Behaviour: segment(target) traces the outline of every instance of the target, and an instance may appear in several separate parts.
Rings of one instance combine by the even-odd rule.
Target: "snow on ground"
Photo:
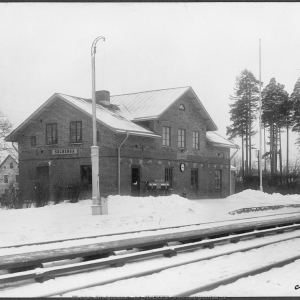
[[[0,247],[11,245],[22,244],[43,241],[72,238],[138,230],[161,228],[183,225],[222,221],[278,214],[300,211],[298,207],[286,207],[279,210],[272,210],[252,212],[241,215],[232,215],[228,213],[241,208],[258,206],[283,205],[300,203],[300,195],[284,196],[277,194],[271,195],[257,191],[248,190],[223,199],[189,200],[176,195],[165,197],[146,197],[108,196],[108,215],[102,215],[92,216],[91,211],[92,200],[83,200],[73,204],[66,202],[56,205],[49,205],[39,208],[31,208],[16,210],[8,210],[0,209]]]
[[[108,215],[92,216],[91,211],[92,200],[83,200],[75,204],[66,202],[56,205],[51,204],[41,208],[30,208],[18,210],[8,210],[0,209],[0,249],[0,256],[21,252],[36,251],[53,247],[61,247],[98,242],[102,239],[75,240],[71,242],[39,246],[31,246],[16,248],[5,248],[5,246],[53,240],[118,233],[151,229],[152,230],[166,228],[171,226],[194,225],[180,230],[187,230],[191,229],[224,225],[228,223],[247,221],[251,218],[264,219],[282,215],[287,217],[299,212],[300,195],[289,195],[285,196],[278,194],[270,195],[259,191],[248,190],[223,199],[188,200],[177,195],[165,197],[146,197],[108,196]],[[233,215],[229,212],[254,207],[268,208],[257,211],[249,210]],[[136,236],[158,234],[154,230],[142,233],[136,233]],[[106,240],[126,238],[125,234],[116,236],[105,237]],[[212,270],[219,276],[224,275],[217,266],[213,265]],[[230,294],[225,288],[226,294],[221,288],[217,295],[239,295],[239,293]],[[45,288],[49,285],[51,291],[51,281],[47,283],[33,285]],[[234,263],[225,270],[235,271],[238,265]],[[64,286],[68,280],[73,281],[75,275],[65,277]],[[25,296],[27,291],[15,288],[14,291],[17,296],[19,290]],[[161,277],[156,277],[158,281],[154,280],[153,285],[163,282]],[[284,252],[273,248],[274,253],[288,253],[285,248]],[[264,255],[260,255],[260,263],[265,261]],[[0,290],[0,297],[5,296],[5,291]],[[300,249],[300,243],[298,242],[293,248]],[[100,290],[93,296],[99,296],[103,295]],[[175,273],[169,278],[177,278]],[[168,295],[172,295],[173,290],[169,290]],[[242,287],[238,286],[236,290],[241,291]],[[235,245],[224,245],[229,248]],[[125,266],[118,271],[126,270]],[[201,251],[215,251],[214,250],[198,250]],[[265,250],[266,255],[271,250]],[[248,260],[241,257],[241,261]],[[274,211],[272,207],[278,207]],[[112,291],[116,290],[119,288],[113,288]],[[151,265],[154,260],[150,260]],[[87,294],[93,295],[93,292]],[[128,296],[127,294],[119,295]]]

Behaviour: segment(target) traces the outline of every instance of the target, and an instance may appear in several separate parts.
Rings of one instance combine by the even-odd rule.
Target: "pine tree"
[[[291,101],[293,104],[293,113],[292,118],[293,126],[292,131],[297,132],[300,134],[300,78],[299,78],[294,87],[293,93],[292,93],[290,97]],[[299,145],[297,146],[300,147],[300,136],[295,143]]]
[[[259,81],[255,77],[252,72],[245,69],[240,74],[236,79],[235,86],[235,95],[229,98],[235,102],[230,105],[230,112],[232,124],[227,127],[227,134],[231,140],[236,137],[242,137],[242,165],[243,175],[245,170],[247,175],[251,173],[251,153],[252,143],[251,138],[255,133],[253,129],[253,122],[256,118],[256,114],[259,92],[258,85]],[[245,153],[246,155],[246,164],[244,169],[244,141],[246,145]]]
[[[262,120],[265,128],[269,128],[270,136],[270,143],[271,165],[271,174],[272,176],[277,173],[277,166],[278,144],[281,127],[285,126],[284,125],[287,112],[285,112],[286,104],[288,103],[289,99],[288,93],[284,89],[284,85],[277,83],[274,77],[270,81],[269,85],[266,86],[262,92]]]

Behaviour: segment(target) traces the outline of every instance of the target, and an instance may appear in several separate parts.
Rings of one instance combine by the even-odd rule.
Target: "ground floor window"
[[[192,169],[191,172],[191,185],[192,189],[198,189],[198,169]]]
[[[215,173],[215,188],[217,189],[221,189],[221,170],[216,170]]]
[[[166,168],[165,171],[165,182],[169,182],[169,187],[172,188],[173,175],[172,172],[173,171],[172,168]]]
[[[8,175],[4,175],[4,183],[8,183]]]

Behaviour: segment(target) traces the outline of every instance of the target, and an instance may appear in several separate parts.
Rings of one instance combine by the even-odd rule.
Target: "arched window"
[[[185,111],[185,107],[182,103],[179,107],[179,110]]]

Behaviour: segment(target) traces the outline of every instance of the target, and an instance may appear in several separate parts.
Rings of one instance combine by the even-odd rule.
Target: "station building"
[[[100,194],[104,196],[116,194],[138,196],[149,196],[149,182],[167,182],[173,193],[181,195],[191,199],[211,197],[226,197],[233,192],[233,179],[230,162],[230,149],[238,147],[216,133],[217,127],[200,100],[191,87],[183,87],[112,96],[108,91],[96,91],[97,142],[99,149],[99,160]],[[92,100],[55,93],[7,137],[6,141],[18,143],[19,153],[19,182],[20,192],[28,199],[32,198],[33,181],[42,180],[48,184],[49,196],[53,198],[53,190],[58,183],[67,185],[70,180],[83,180],[91,184],[92,115]]]

